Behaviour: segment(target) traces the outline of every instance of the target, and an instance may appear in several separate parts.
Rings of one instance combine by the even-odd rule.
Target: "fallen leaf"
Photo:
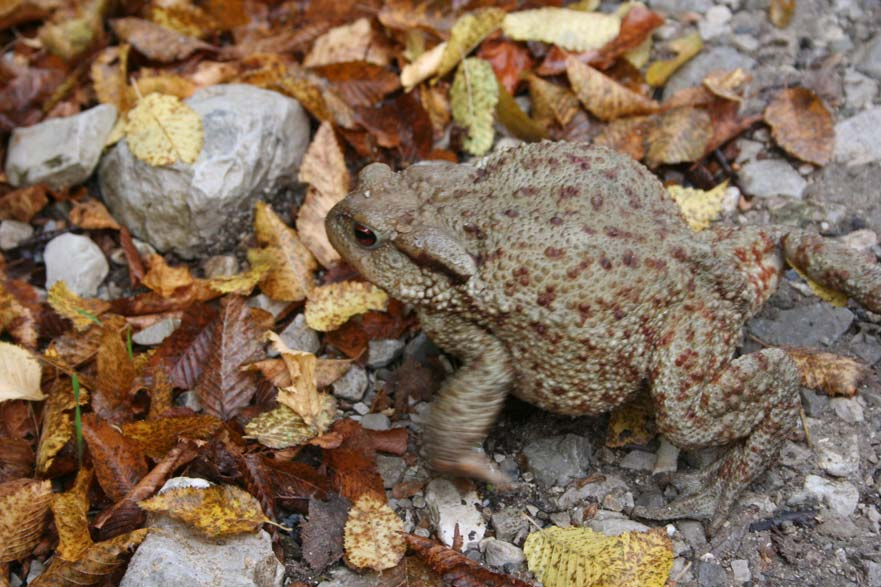
[[[48,291],[48,303],[58,314],[70,320],[79,332],[83,332],[93,325],[110,307],[109,303],[99,299],[84,299],[71,292],[64,281],[56,281]]]
[[[45,474],[49,471],[57,455],[73,436],[74,431],[73,418],[71,412],[74,408],[75,403],[70,380],[65,378],[58,378],[50,388],[47,395],[47,399],[43,407],[41,431],[36,456],[36,469],[38,473]],[[85,399],[81,393],[81,403],[85,403]]]
[[[357,501],[349,512],[344,531],[345,562],[351,567],[357,570],[370,569],[376,571],[382,571],[396,566],[406,552],[406,544],[402,535],[404,529],[403,522],[388,505],[371,494],[365,494]]]
[[[318,393],[315,375],[315,369],[317,360],[314,354],[302,351],[290,350],[277,334],[269,331],[267,338],[275,351],[279,353],[289,373],[291,384],[279,389],[277,399],[279,403],[292,409],[308,426],[315,427],[325,411],[329,400]]]
[[[573,527],[569,528],[549,527],[530,534],[524,543],[523,549],[530,569],[546,587],[583,587],[606,585],[621,587],[665,587],[673,564],[672,543],[664,528],[655,528],[646,532],[632,531],[616,536],[607,536],[587,528]],[[575,582],[572,577],[579,577]]]
[[[39,541],[43,533],[46,518],[52,499],[52,486],[50,480],[18,479],[0,484],[0,535],[4,536],[0,544],[0,563],[6,563],[27,557]]]
[[[141,94],[145,96],[154,93],[166,95],[171,95],[183,100],[190,97],[198,88],[196,84],[185,77],[171,73],[146,74],[142,68],[141,75],[133,82]]]
[[[400,153],[402,161],[418,161],[428,158],[431,151],[433,134],[431,119],[420,102],[413,94],[402,93],[392,100],[388,100],[377,108],[356,108],[357,121],[373,135],[380,146],[397,149]]]
[[[712,72],[703,79],[702,85],[715,95],[721,98],[737,102],[741,102],[743,99],[742,93],[746,85],[751,81],[752,77],[741,68],[737,68],[730,71],[720,71]]]
[[[14,400],[40,401],[46,398],[40,389],[41,369],[40,364],[29,351],[9,343],[0,341],[0,402]]]
[[[651,86],[656,87],[663,86],[672,74],[693,57],[703,48],[703,42],[699,32],[696,31],[685,36],[675,39],[669,43],[669,48],[676,53],[676,57],[669,60],[656,61],[650,65],[646,72],[646,80]]]
[[[349,61],[340,63],[335,63],[311,68],[312,72],[331,83],[335,92],[344,101],[351,106],[372,106],[400,87],[400,78],[385,67],[364,61]]]
[[[148,472],[147,462],[142,452],[113,426],[93,414],[86,414],[82,416],[83,424],[83,435],[92,457],[92,461],[99,484],[107,496],[114,501],[120,501]]]
[[[813,91],[803,88],[788,88],[779,92],[767,107],[764,113],[765,120],[771,128],[774,139],[785,151],[801,160],[820,166],[827,164],[831,160],[835,144],[835,130],[833,117]]]
[[[430,50],[425,52],[414,61],[406,65],[402,68],[400,78],[401,84],[404,88],[408,92],[421,82],[431,77],[437,72],[446,51],[447,42],[444,42],[437,45]]]
[[[179,327],[157,347],[151,359],[152,365],[167,372],[172,384],[179,389],[192,389],[196,384],[202,371],[204,362],[210,351],[214,332],[213,324],[218,314],[217,310],[206,304],[195,304],[184,310]]]
[[[846,307],[849,299],[847,294],[827,286],[823,285],[812,279],[805,273],[797,267],[793,266],[793,270],[803,279],[815,295],[827,303],[835,307]]]
[[[90,74],[96,97],[100,103],[115,105],[120,118],[117,124],[122,121],[125,113],[134,105],[136,98],[134,91],[128,84],[128,57],[130,50],[130,45],[124,43],[118,46],[107,47],[100,52],[91,64]]]
[[[468,135],[464,142],[463,149],[474,155],[485,155],[492,147],[494,136],[493,122],[495,109],[498,102],[498,84],[490,64],[478,58],[468,58],[461,63],[455,76],[451,91],[451,107],[453,118],[458,124],[468,130]]]
[[[58,556],[67,561],[75,561],[80,559],[82,554],[93,544],[89,531],[89,521],[88,517],[89,505],[87,493],[93,477],[91,469],[81,468],[72,487],[65,493],[54,494],[51,506],[53,517],[59,538],[59,544],[56,551]]]
[[[602,120],[611,120],[628,116],[653,113],[659,109],[658,103],[629,89],[598,71],[571,57],[567,59],[567,72],[570,82],[578,97],[587,110]]]
[[[72,223],[86,230],[95,230],[106,229],[121,230],[120,226],[111,215],[103,203],[95,199],[89,199],[82,202],[75,202],[73,207],[69,213],[69,217]]]
[[[649,133],[646,160],[647,165],[653,168],[660,164],[671,164],[696,161],[702,157],[708,144],[712,137],[712,121],[705,110],[698,108],[677,108],[660,115]]]
[[[14,190],[0,197],[0,220],[16,220],[20,222],[29,223],[49,202],[47,195],[48,187],[44,184],[38,184]]]
[[[144,528],[104,541],[96,543],[91,546],[81,554],[81,558],[76,561],[68,561],[56,556],[43,573],[34,581],[29,584],[31,587],[86,586],[98,585],[102,583],[119,569],[125,561],[125,556],[143,541],[150,529]]]
[[[446,84],[437,84],[431,87],[425,86],[420,89],[419,96],[424,109],[427,113],[432,126],[433,134],[435,140],[442,138],[445,134],[447,126],[451,119],[451,115],[448,91],[450,87]],[[458,159],[454,157],[454,163]]]
[[[454,584],[466,587],[533,587],[533,585],[510,576],[492,572],[458,551],[432,540],[411,534],[404,534],[407,546],[426,562],[432,570],[443,577],[445,584]],[[570,587],[582,587],[573,585]]]
[[[809,348],[785,347],[786,352],[795,362],[798,367],[803,386],[822,391],[831,397],[852,397],[857,394],[859,386],[866,378],[871,376],[871,371],[864,365],[850,358]]]
[[[146,455],[155,460],[162,458],[183,439],[207,439],[221,426],[222,422],[214,416],[205,415],[189,415],[165,417],[122,424],[122,434],[133,441]]]
[[[797,0],[770,0],[768,9],[769,13],[769,19],[776,28],[786,28],[789,24],[795,13]]]
[[[148,265],[147,272],[141,281],[144,286],[154,291],[163,297],[169,297],[179,290],[189,288],[195,284],[195,280],[186,264],[175,267],[168,265],[163,257],[157,254],[152,254],[148,259]]]
[[[4,279],[0,271],[0,333],[7,333],[16,342],[29,349],[36,349],[38,341],[40,322],[45,316],[44,306],[40,301],[34,288],[24,281],[12,279]]]
[[[219,23],[205,10],[192,4],[180,3],[165,5],[152,5],[149,9],[150,20],[161,26],[188,36],[199,38],[204,38],[219,30]]]
[[[143,19],[128,17],[112,20],[110,23],[113,30],[120,39],[132,45],[142,54],[153,60],[165,63],[169,63],[186,58],[200,50],[215,50],[214,46]]]
[[[382,290],[367,282],[344,281],[325,285],[315,288],[306,303],[305,312],[306,323],[313,329],[324,332],[334,330],[348,321],[351,317],[365,312],[369,310],[385,310],[388,304],[388,297]]]
[[[501,39],[488,39],[480,45],[477,57],[490,63],[498,80],[510,95],[515,95],[525,73],[532,69],[533,61],[528,49],[517,43]]]
[[[580,52],[599,48],[619,36],[621,21],[619,16],[599,13],[584,12],[562,8],[540,8],[536,9],[509,13],[505,16],[503,27],[505,35],[512,39],[520,41],[540,41],[559,46],[566,50]]]
[[[129,111],[126,126],[126,140],[129,148],[136,157],[152,166],[166,166],[177,162],[194,163],[202,150],[204,138],[204,131],[201,119],[194,110],[174,96],[153,93],[139,100],[136,106]]]
[[[638,162],[645,157],[647,148],[646,143],[649,134],[657,121],[656,116],[639,116],[614,120],[604,127],[600,134],[595,137],[594,144],[611,148],[628,155]]]
[[[351,504],[346,499],[332,494],[327,502],[313,498],[309,500],[309,506],[308,517],[301,527],[302,547],[303,557],[314,571],[321,572],[329,566],[339,560],[343,554],[343,535]]]
[[[117,425],[131,418],[132,390],[136,375],[136,371],[122,338],[122,334],[115,324],[107,323],[102,326],[102,334],[97,352],[97,377],[91,404],[94,411],[103,419]]]
[[[277,449],[281,449],[303,444],[326,431],[336,416],[337,407],[335,398],[328,393],[318,395],[321,405],[313,417],[313,425],[307,424],[297,412],[285,405],[281,405],[252,419],[245,427],[245,433],[267,447]]]
[[[541,141],[547,137],[547,132],[543,126],[528,116],[500,82],[498,87],[499,99],[496,109],[499,121],[514,136],[524,141],[533,142]]]
[[[436,77],[441,78],[454,68],[491,33],[500,26],[505,17],[505,12],[501,9],[489,7],[477,10],[460,16],[454,24],[437,68]]]
[[[382,66],[388,65],[390,60],[390,51],[379,35],[374,32],[369,20],[365,18],[361,18],[351,23],[339,26],[328,31],[316,39],[311,50],[303,60],[303,67],[309,67],[351,61],[365,61]]]
[[[605,446],[611,448],[618,448],[635,445],[648,445],[657,435],[656,431],[650,430],[648,425],[653,422],[654,409],[651,398],[645,394],[640,394],[635,399],[617,407],[610,414]]]
[[[529,92],[532,104],[532,111],[534,119],[546,127],[555,121],[562,127],[567,125],[581,109],[580,103],[576,95],[569,89],[543,79],[532,73],[527,78],[529,86]]]
[[[302,301],[314,287],[314,279],[312,273],[317,267],[316,260],[300,240],[296,231],[286,225],[266,203],[258,201],[255,208],[255,235],[258,242],[266,248],[262,249],[249,249],[248,254],[249,262],[253,265],[265,263],[269,266],[269,270],[261,280],[260,285],[264,293],[274,300],[283,301]]]
[[[728,181],[724,181],[709,191],[692,188],[687,188],[677,185],[671,185],[667,187],[668,192],[677,203],[691,228],[696,231],[701,231],[707,229],[713,221],[718,219],[722,211],[728,185]]]
[[[64,8],[54,13],[51,20],[45,23],[38,32],[38,36],[44,47],[51,53],[67,61],[71,61],[77,58],[94,44],[99,37],[103,35],[103,26],[102,19],[109,3],[102,0],[92,0],[91,2],[80,4],[76,9]]]
[[[228,485],[213,485],[207,488],[181,487],[169,489],[156,496],[139,502],[140,507],[147,511],[164,513],[191,526],[210,538],[217,538],[237,534],[254,532],[264,523],[269,521],[264,514],[258,501],[250,494],[236,486]]]
[[[651,33],[666,22],[664,17],[639,3],[633,3],[624,16],[621,25],[619,34],[600,49],[596,57],[590,60],[589,64],[600,69],[606,69],[611,66],[618,57],[638,48],[646,42],[651,40]]]

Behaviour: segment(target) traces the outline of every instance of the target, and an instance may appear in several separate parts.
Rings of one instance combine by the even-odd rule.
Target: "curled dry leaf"
[[[650,65],[646,72],[646,80],[651,86],[656,87],[663,86],[672,74],[693,57],[703,48],[703,42],[699,32],[696,31],[687,35],[674,40],[669,43],[669,48],[676,53],[676,57],[669,60],[658,61]]]
[[[18,479],[0,484],[0,535],[3,539],[0,543],[0,563],[11,562],[27,556],[38,542],[43,532],[46,518],[52,499],[51,480]]]
[[[525,72],[530,71],[534,63],[528,49],[520,44],[501,39],[490,39],[481,44],[477,57],[481,58],[490,63],[499,82],[511,96],[515,94]]]
[[[9,343],[0,341],[0,402],[14,400],[40,401],[45,399],[40,387],[41,373],[41,365],[29,351]]]
[[[344,324],[353,316],[372,310],[385,310],[388,304],[388,297],[382,290],[367,282],[346,281],[329,284],[315,288],[312,292],[306,304],[305,311],[306,322],[313,329],[324,332],[334,330]]]
[[[157,254],[152,254],[148,259],[148,271],[140,282],[146,287],[164,297],[169,297],[179,290],[193,286],[196,281],[186,264],[175,267],[168,265],[163,257]]]
[[[156,496],[139,502],[141,508],[148,511],[165,513],[195,528],[210,538],[214,538],[255,531],[264,523],[269,521],[264,514],[259,502],[250,494],[236,486],[228,485],[214,485],[207,488],[185,487],[172,488]]]
[[[568,57],[566,64],[569,80],[579,99],[587,110],[602,120],[611,120],[627,116],[653,113],[659,109],[658,103],[625,87],[609,77],[572,57]]]
[[[89,504],[87,493],[92,480],[92,470],[85,468],[81,468],[72,487],[66,492],[54,495],[51,507],[55,524],[59,538],[59,544],[57,550],[58,556],[67,561],[76,561],[93,543],[89,531],[89,522],[88,518]]]
[[[129,148],[134,155],[149,165],[156,166],[170,165],[177,162],[194,163],[202,150],[204,139],[204,131],[201,119],[195,111],[175,96],[153,93],[138,101],[137,105],[129,111],[126,126],[126,140]]]
[[[664,528],[656,528],[646,532],[633,531],[610,537],[586,528],[569,528],[549,527],[529,535],[524,544],[524,552],[531,570],[546,587],[588,587],[596,585],[614,585],[618,587],[665,587],[673,562],[672,543]]]
[[[809,348],[796,348],[790,347],[785,349],[787,353],[795,362],[800,372],[802,385],[814,389],[821,390],[831,397],[853,397],[857,393],[859,385],[872,373],[867,367],[859,362],[849,358]]]
[[[499,98],[496,111],[500,123],[505,126],[512,135],[522,140],[530,142],[540,141],[547,137],[547,132],[543,126],[528,116],[500,82],[498,86]]]
[[[134,83],[142,95],[148,95],[152,93],[156,93],[174,96],[182,100],[190,97],[198,88],[195,83],[184,77],[176,74],[170,73],[147,74],[142,70],[140,75]]]
[[[49,202],[47,195],[48,190],[46,184],[38,184],[14,190],[0,197],[0,220],[16,220],[20,222],[29,223]]]
[[[402,68],[400,78],[401,84],[404,88],[408,92],[421,82],[433,76],[438,69],[440,65],[446,50],[447,43],[445,42],[437,45],[430,50],[423,53],[414,61],[406,65]]]
[[[498,8],[489,7],[477,10],[459,17],[453,27],[436,72],[436,78],[443,77],[455,67],[491,33],[500,26],[505,17],[505,12]]]
[[[678,108],[659,115],[655,125],[649,133],[646,161],[650,168],[662,164],[670,164],[696,161],[704,155],[707,145],[712,137],[713,132],[711,119],[705,110],[698,108]]]
[[[696,231],[701,231],[709,228],[711,222],[719,218],[721,214],[729,182],[725,181],[708,191],[692,188],[687,188],[677,185],[672,185],[667,187],[668,192],[677,203],[691,228]]]
[[[312,273],[317,267],[316,260],[300,240],[296,231],[285,224],[265,202],[256,202],[254,223],[256,240],[265,248],[248,250],[248,258],[252,265],[268,264],[269,269],[260,282],[261,289],[271,298],[278,301],[302,301],[312,289],[314,280]]]
[[[102,584],[125,562],[127,554],[144,540],[150,530],[144,528],[104,541],[93,544],[81,554],[79,559],[75,561],[67,561],[57,556],[48,567],[34,582],[30,583],[31,587],[82,586],[89,586]]]
[[[358,570],[368,569],[381,571],[395,567],[405,554],[406,544],[403,535],[404,529],[402,521],[389,506],[369,492],[358,499],[349,513],[344,532],[345,561],[351,567]]]
[[[118,37],[134,46],[137,50],[152,60],[168,63],[187,58],[196,51],[203,50],[215,50],[213,46],[198,40],[143,19],[128,17],[111,21],[111,26]]]
[[[737,68],[734,70],[713,72],[704,78],[702,85],[715,95],[721,98],[732,101],[741,102],[743,98],[742,94],[747,84],[751,81],[752,77],[741,68]]]
[[[621,23],[619,16],[599,13],[584,12],[562,8],[540,8],[506,14],[503,24],[504,33],[511,39],[522,41],[540,41],[559,46],[566,50],[581,52],[599,48],[618,36]]]
[[[815,93],[805,88],[787,88],[778,93],[766,109],[764,115],[765,121],[771,126],[773,138],[786,152],[804,161],[821,166],[826,164],[831,160],[835,143],[835,130],[832,116]]]
[[[390,51],[379,35],[374,32],[369,20],[365,18],[361,18],[352,23],[339,26],[330,30],[316,39],[311,50],[303,60],[303,66],[308,67],[352,61],[365,61],[382,66],[388,65],[390,58]]]
[[[647,136],[656,123],[656,116],[642,116],[623,118],[610,122],[594,140],[594,144],[608,147],[627,154],[639,162],[645,157]]]
[[[444,584],[462,585],[464,587],[533,587],[532,583],[527,583],[513,577],[492,572],[458,551],[431,540],[410,534],[405,534],[404,537],[409,548],[417,554],[435,572],[445,579]]]
[[[567,88],[545,80],[533,74],[529,74],[528,80],[533,116],[535,120],[547,127],[555,121],[562,127],[566,126],[581,109],[577,96]]]
[[[289,349],[282,339],[274,332],[268,332],[267,337],[273,347],[281,356],[289,375],[291,382],[290,386],[280,387],[278,395],[278,402],[292,409],[309,426],[314,426],[325,410],[326,398],[322,398],[317,389],[315,371],[317,359],[314,354],[302,351],[297,351]]]
[[[301,163],[299,174],[299,181],[310,184],[313,189],[309,190],[297,217],[297,229],[304,244],[324,267],[329,267],[341,261],[339,255],[329,243],[324,225],[325,218],[329,210],[346,195],[349,189],[350,179],[343,152],[338,143],[331,124],[327,122],[323,122],[316,133]]]
[[[120,230],[120,226],[111,215],[103,203],[95,199],[91,199],[81,202],[75,202],[69,216],[72,223],[86,230],[94,230],[107,229]]]
[[[451,91],[451,107],[453,118],[458,124],[468,130],[468,135],[464,142],[463,149],[474,155],[485,155],[492,147],[494,136],[493,122],[495,109],[498,102],[498,84],[490,64],[478,58],[468,58],[461,63],[456,73]]]
[[[99,102],[114,105],[121,118],[132,106],[136,100],[136,96],[133,90],[127,83],[128,75],[128,57],[130,50],[130,45],[124,43],[118,46],[107,47],[100,52],[91,65],[90,74],[95,93]]]
[[[71,412],[74,407],[74,399],[69,380],[65,378],[57,378],[49,390],[47,400],[43,407],[41,432],[36,455],[36,469],[38,473],[43,474],[47,473],[51,467],[56,456],[72,437],[74,432],[73,419]],[[85,403],[84,394],[81,393],[80,402]]]
[[[64,281],[58,281],[50,287],[48,294],[48,303],[58,314],[72,321],[77,331],[82,332],[95,324],[97,318],[106,312],[110,307],[110,303],[97,299],[85,299],[78,296],[69,289]]]

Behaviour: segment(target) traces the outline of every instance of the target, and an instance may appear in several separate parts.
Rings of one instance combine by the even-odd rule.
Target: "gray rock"
[[[363,397],[368,385],[368,380],[366,372],[363,367],[356,365],[352,365],[348,371],[339,379],[332,384],[333,394],[337,397],[355,402],[360,401]]]
[[[647,451],[637,450],[632,450],[620,461],[620,466],[625,469],[650,471],[654,469],[656,461],[656,455]]]
[[[247,304],[249,307],[262,309],[270,313],[273,317],[277,317],[281,312],[287,308],[288,304],[287,302],[277,301],[273,300],[261,292],[260,294],[251,297],[247,300]]]
[[[836,141],[835,148],[835,160],[853,166],[876,162],[881,160],[881,107],[876,107],[839,122],[835,126]]]
[[[860,464],[859,439],[856,433],[815,438],[814,443],[818,464],[824,471],[830,475],[838,477],[848,477],[857,472]]]
[[[523,563],[525,559],[523,551],[519,548],[511,543],[495,539],[489,539],[485,547],[485,555],[487,564],[496,567],[504,567],[507,565],[511,565],[515,566]]]
[[[377,577],[375,573],[358,574],[341,565],[333,567],[330,571],[330,580],[320,582],[317,587],[374,587],[377,583]],[[416,531],[417,534],[424,529],[418,528]]]
[[[626,491],[628,487],[627,483],[621,478],[612,475],[608,475],[601,481],[597,482],[587,483],[580,487],[574,486],[568,489],[558,498],[557,503],[558,507],[564,510],[570,509],[592,498],[599,502],[603,500],[607,494],[615,490],[622,490]]]
[[[362,417],[360,422],[363,428],[371,430],[388,430],[390,427],[390,421],[389,417],[381,413],[368,413]]]
[[[30,585],[43,573],[45,569],[45,565],[38,560],[33,560],[31,564],[26,580],[27,584]]]
[[[811,450],[801,444],[794,443],[790,441],[786,441],[780,451],[779,458],[779,462],[783,465],[788,467],[797,468],[808,463],[813,461],[814,456]]]
[[[290,349],[302,351],[315,354],[319,350],[320,342],[317,332],[311,328],[306,324],[305,315],[300,313],[295,318],[279,335],[282,340]]]
[[[492,514],[491,521],[497,539],[508,542],[519,543],[518,539],[525,535],[529,529],[529,523],[520,510],[512,507],[506,507],[499,511]]]
[[[751,581],[751,573],[748,560],[743,559],[736,559],[731,561],[732,572],[735,584],[740,585]]]
[[[803,490],[790,498],[789,503],[794,504],[800,504],[804,502],[806,497],[813,498],[830,510],[833,515],[841,517],[850,516],[856,509],[859,499],[859,492],[853,484],[845,480],[839,480],[831,481],[815,475],[808,475],[805,479]]]
[[[373,369],[377,369],[388,365],[400,356],[404,348],[404,342],[397,339],[383,339],[379,340],[371,340],[368,344],[368,351],[367,366]]]
[[[56,281],[64,281],[72,292],[83,297],[94,297],[99,287],[109,273],[109,265],[102,251],[92,240],[87,237],[70,233],[66,233],[53,238],[47,245],[44,252],[44,257],[46,268],[46,287],[47,291]]]
[[[816,418],[822,415],[828,409],[830,402],[830,398],[824,393],[802,387],[801,394],[806,415]]]
[[[221,538],[206,538],[187,525],[162,514],[152,515],[148,517],[148,526],[158,530],[149,533],[132,557],[120,587],[152,587],[156,585],[187,585],[197,587],[221,585],[232,587],[281,587],[285,570],[274,555],[270,535],[262,529],[255,533],[240,534]],[[173,486],[194,487],[204,486],[205,481],[200,479],[176,478],[166,483],[160,493]]]
[[[309,122],[301,106],[294,100],[277,93],[242,84],[208,86],[184,101],[201,116],[205,134],[204,145],[196,163],[153,167],[133,156],[123,139],[102,160],[99,170],[100,185],[104,199],[116,219],[124,224],[137,236],[149,242],[162,251],[173,251],[186,258],[208,253],[218,253],[232,249],[242,236],[250,232],[254,205],[258,199],[296,183],[298,168],[309,139]]]
[[[765,159],[750,162],[743,166],[738,174],[740,186],[744,193],[757,197],[767,198],[779,196],[802,199],[807,183],[801,175],[788,162],[778,159]]]
[[[862,47],[856,56],[856,65],[859,70],[868,75],[876,79],[881,80],[881,34],[877,34],[872,41],[866,44]]]
[[[656,456],[655,463],[653,469],[653,474],[668,473],[676,472],[678,468],[678,457],[681,450],[662,437],[660,443]]]
[[[450,480],[438,478],[431,481],[425,489],[425,499],[430,518],[441,541],[448,546],[452,546],[455,528],[458,523],[459,532],[463,539],[463,552],[472,543],[477,543],[483,539],[486,529],[486,525],[480,510],[480,498],[471,486],[461,491]]]
[[[854,424],[864,421],[864,411],[862,406],[856,398],[849,398],[839,397],[830,399],[830,405],[837,416],[842,420],[848,423]]]
[[[573,480],[583,476],[590,463],[591,453],[590,441],[584,437],[571,434],[566,435],[539,439],[531,442],[522,450],[527,459],[527,470],[532,473],[539,482],[547,486],[558,485],[564,485]]]
[[[633,508],[634,504],[633,494],[629,491],[618,488],[608,493],[603,498],[601,504],[604,509],[617,512],[621,512],[628,508]]]
[[[749,322],[749,330],[763,341],[774,346],[786,345],[811,347],[820,345],[821,342],[831,343],[838,339],[850,326],[854,318],[853,314],[846,308],[836,308],[821,302],[814,304],[781,311],[775,320],[755,319]]]
[[[707,543],[706,533],[703,524],[697,521],[691,520],[679,520],[676,525],[689,545],[696,551],[701,550]]]
[[[181,322],[180,318],[171,317],[159,321],[132,335],[133,342],[145,346],[153,346],[157,345],[174,332]]]
[[[723,587],[727,584],[725,573],[721,566],[715,562],[707,561],[697,561],[696,565],[697,569],[697,579],[700,587]]]
[[[878,83],[877,81],[849,68],[844,75],[844,86],[847,108],[854,111],[863,110],[871,105],[878,91]]]
[[[611,512],[604,510],[599,510],[596,515],[588,524],[590,528],[607,536],[617,536],[624,533],[633,531],[646,532],[650,530],[648,526],[629,519],[617,512]]]
[[[676,15],[687,12],[694,12],[703,14],[713,6],[712,0],[650,0],[647,3],[652,9],[672,15]]]
[[[93,172],[117,117],[115,106],[103,104],[69,117],[50,119],[30,127],[15,128],[10,139],[6,161],[6,173],[11,184],[15,186],[24,186],[44,182],[56,189],[61,189],[84,182]]]
[[[399,482],[400,482],[407,467],[407,465],[402,458],[388,455],[376,454],[376,460],[377,468],[383,480],[385,489],[389,489]]]
[[[34,229],[30,224],[13,220],[3,220],[0,224],[0,249],[5,250],[13,249],[33,235]]]
[[[235,256],[229,255],[215,255],[204,260],[201,265],[206,278],[230,276],[234,275],[240,271],[240,266],[238,261]]]
[[[550,520],[553,525],[563,528],[569,528],[572,524],[572,517],[568,511],[563,511],[561,512],[555,512],[550,514],[549,517]]]
[[[866,583],[867,587],[881,587],[881,564],[871,561],[865,561],[866,573]]]
[[[698,26],[701,37],[705,40],[711,39],[731,31],[730,23],[732,14],[729,8],[723,5],[718,5],[710,8],[706,13],[704,19],[698,22]]]
[[[825,520],[815,528],[819,534],[833,538],[845,540],[854,538],[862,532],[850,518],[842,517],[838,517]]]
[[[736,50],[729,47],[717,47],[698,55],[673,74],[665,86],[664,99],[668,98],[680,90],[689,87],[700,85],[705,77],[711,72],[721,70],[732,70],[740,67],[749,72],[756,64],[755,60],[740,53]],[[674,4],[683,4],[677,0]],[[706,12],[705,9],[698,12]]]

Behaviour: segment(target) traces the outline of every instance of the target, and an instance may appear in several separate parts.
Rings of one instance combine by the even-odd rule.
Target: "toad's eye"
[[[353,235],[356,241],[363,247],[370,248],[377,244],[377,236],[371,229],[366,226],[356,222],[353,226]]]

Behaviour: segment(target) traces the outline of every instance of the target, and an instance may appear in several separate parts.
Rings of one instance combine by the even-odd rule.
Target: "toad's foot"
[[[694,519],[702,521],[714,520],[711,524],[711,533],[718,517],[720,527],[726,516],[718,514],[717,509],[721,488],[718,484],[702,492],[677,499],[665,506],[654,507],[636,506],[631,514],[636,517],[653,520],[663,520]]]
[[[503,490],[510,489],[513,485],[511,478],[499,469],[483,454],[472,452],[461,456],[455,460],[448,460],[434,459],[431,464],[434,470],[456,476],[466,477],[483,481],[490,483]]]

